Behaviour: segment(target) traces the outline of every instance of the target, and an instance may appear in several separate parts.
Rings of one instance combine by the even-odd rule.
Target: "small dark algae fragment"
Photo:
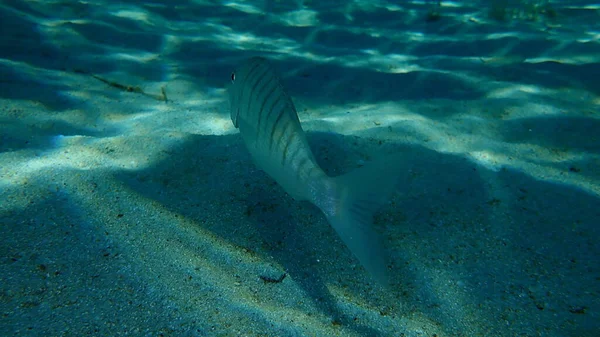
[[[587,310],[587,307],[583,306],[574,306],[569,309],[570,314],[571,313],[576,314],[585,314]]]
[[[268,283],[279,283],[283,281],[287,275],[288,274],[284,273],[282,275],[277,278],[273,278],[268,276],[260,275],[259,277],[265,284]]]

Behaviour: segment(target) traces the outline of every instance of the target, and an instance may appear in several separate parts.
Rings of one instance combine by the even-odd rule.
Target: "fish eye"
[[[232,83],[235,82],[235,73],[232,72],[231,75],[231,81]]]

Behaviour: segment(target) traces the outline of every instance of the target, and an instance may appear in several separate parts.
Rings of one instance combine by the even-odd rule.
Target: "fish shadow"
[[[352,290],[354,283],[371,283],[377,289],[377,284],[361,266],[339,238],[322,213],[317,207],[306,201],[296,201],[288,195],[269,177],[263,172],[256,172],[261,176],[260,181],[269,183],[250,186],[251,191],[245,202],[245,213],[252,225],[258,232],[264,244],[263,248],[283,267],[282,273],[289,274],[300,287],[314,300],[314,304],[323,312],[329,313],[332,318],[332,325],[341,325],[351,328],[361,335],[376,336],[382,335],[368,326],[357,323],[357,318],[339,309],[339,305],[327,285]],[[364,156],[364,150],[369,149],[368,140],[333,133],[311,132],[306,135],[317,162],[328,175],[335,176],[346,173],[358,167],[356,163],[369,159]],[[392,150],[388,147],[382,153]]]

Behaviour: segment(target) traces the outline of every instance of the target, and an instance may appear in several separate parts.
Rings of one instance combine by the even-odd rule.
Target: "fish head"
[[[243,94],[248,95],[248,92],[243,91],[248,88],[248,81],[252,75],[257,75],[252,73],[253,71],[258,69],[268,61],[264,58],[260,57],[252,57],[244,62],[231,73],[230,78],[230,84],[228,88],[228,92],[230,104],[230,114],[233,124],[237,129],[239,126],[240,101]]]

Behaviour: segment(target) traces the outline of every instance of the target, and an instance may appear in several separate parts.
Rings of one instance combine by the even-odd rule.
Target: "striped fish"
[[[307,200],[319,207],[343,241],[366,269],[382,284],[387,284],[385,255],[379,237],[372,228],[372,215],[388,198],[394,187],[393,181],[383,178],[391,173],[385,165],[368,166],[338,177],[328,177],[317,163],[310,148],[293,103],[272,67],[265,58],[256,57],[248,60],[239,66],[231,75],[231,84],[228,89],[232,122],[239,131],[256,165],[268,174],[296,200]]]

